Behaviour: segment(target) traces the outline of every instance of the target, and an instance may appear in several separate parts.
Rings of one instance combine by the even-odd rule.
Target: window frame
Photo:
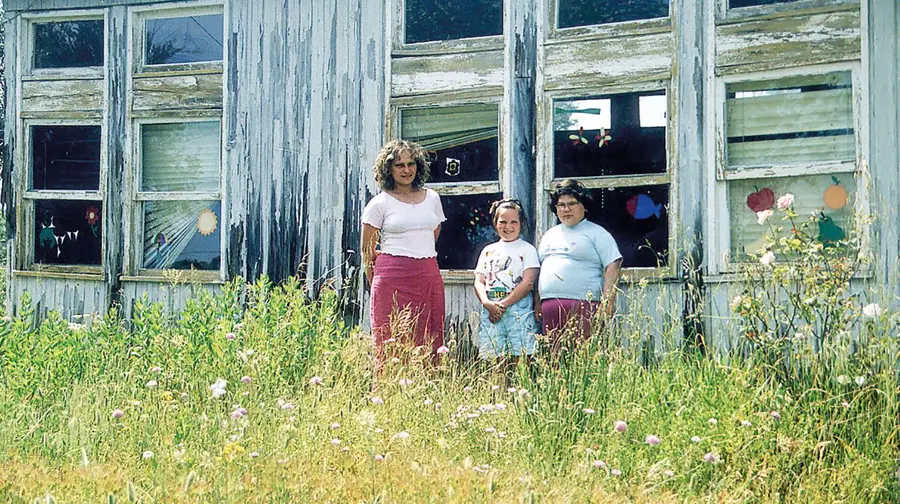
[[[555,225],[555,215],[549,209],[549,195],[556,182],[569,178],[579,181],[588,189],[600,189],[620,187],[635,187],[669,184],[669,201],[666,209],[668,230],[668,260],[666,266],[648,267],[622,267],[622,274],[626,281],[648,278],[674,278],[676,274],[676,262],[675,253],[677,244],[679,205],[677,166],[677,154],[674,148],[677,136],[675,117],[676,113],[672,77],[665,79],[651,80],[625,85],[616,85],[549,91],[544,91],[542,102],[537,110],[539,127],[538,134],[538,186],[537,232],[536,241],[540,242],[540,236]],[[553,118],[554,106],[557,101],[574,100],[605,95],[665,90],[666,96],[666,174],[654,174],[616,176],[554,177],[554,133]]]
[[[128,30],[131,65],[132,77],[138,77],[149,74],[173,72],[193,72],[205,70],[216,72],[223,72],[227,55],[227,46],[228,18],[221,0],[200,0],[196,1],[130,7],[131,28]],[[194,15],[217,15],[221,15],[223,20],[222,45],[223,43],[222,58],[217,60],[183,63],[149,64],[145,62],[145,43],[146,21],[153,19],[162,19],[186,17]]]
[[[851,174],[856,185],[855,192],[854,212],[866,216],[870,207],[868,198],[867,181],[868,172],[865,161],[868,151],[868,124],[864,117],[868,117],[864,79],[862,65],[858,60],[838,63],[817,65],[716,76],[714,92],[715,107],[715,163],[707,163],[707,178],[713,182],[708,198],[711,203],[707,218],[707,234],[710,238],[710,254],[709,261],[710,273],[714,275],[725,275],[737,273],[742,262],[732,260],[731,255],[730,215],[728,211],[728,181],[812,175]],[[728,84],[744,82],[754,82],[784,78],[823,75],[837,72],[849,72],[852,85],[851,96],[854,132],[855,158],[852,162],[839,161],[825,162],[802,162],[789,165],[772,165],[741,169],[737,172],[729,172],[726,168],[726,89]],[[862,235],[862,250],[869,250],[872,241],[867,228]]]
[[[406,0],[391,0],[386,13],[390,19],[386,26],[391,26],[391,54],[396,55],[432,55],[473,52],[503,49],[505,42],[506,21],[510,2],[515,0],[502,0],[503,29],[500,34],[494,35],[449,40],[406,43],[405,39],[406,25],[406,19],[405,12]]]
[[[107,39],[108,31],[108,13],[106,9],[85,9],[63,12],[22,13],[21,18],[22,23],[19,36],[19,46],[23,54],[21,80],[47,80],[56,78],[71,79],[104,79],[107,73],[109,54]],[[86,67],[50,68],[36,68],[34,59],[35,41],[35,25],[44,23],[78,21],[96,21],[103,20],[103,65]]]
[[[20,188],[17,212],[17,225],[21,235],[17,242],[17,273],[26,273],[31,272],[84,275],[87,279],[102,280],[105,276],[104,269],[106,265],[107,245],[108,240],[106,227],[108,211],[106,197],[108,166],[107,132],[102,117],[90,118],[67,119],[53,118],[34,118],[20,119],[21,129],[18,142],[21,164],[25,169],[20,171],[16,185]],[[98,188],[96,191],[80,190],[35,190],[30,188],[33,174],[33,162],[31,144],[33,126],[95,126],[100,128],[100,168]],[[52,265],[35,263],[34,252],[35,205],[37,200],[60,200],[99,201],[102,207],[100,218],[103,227],[101,238],[100,265]]]
[[[226,277],[225,262],[227,238],[227,229],[224,223],[226,213],[225,182],[226,161],[224,144],[225,138],[225,119],[219,110],[189,115],[158,115],[151,117],[135,117],[131,122],[128,133],[131,137],[131,163],[126,169],[127,198],[125,202],[128,233],[124,244],[125,260],[123,280],[165,280],[171,276],[167,272],[174,271],[187,280],[207,283],[224,282]],[[220,264],[218,270],[155,269],[143,267],[143,253],[144,203],[151,201],[199,201],[218,201],[220,205],[219,225],[220,237]],[[142,126],[150,124],[172,124],[206,122],[219,122],[219,164],[218,191],[142,191],[141,186],[143,170],[142,145]]]
[[[498,181],[446,182],[427,182],[426,187],[432,189],[441,196],[457,196],[500,193],[507,197],[509,192],[504,188],[504,174],[505,152],[503,142],[507,130],[504,109],[502,102],[502,95],[495,92],[485,93],[483,92],[462,97],[439,95],[393,98],[390,104],[390,120],[386,138],[400,138],[401,126],[401,110],[422,109],[485,104],[498,105]],[[440,269],[442,276],[447,283],[471,283],[475,278],[474,267],[470,269]]]
[[[860,9],[860,0],[800,0],[776,4],[739,7],[729,7],[730,0],[716,0],[716,24],[724,24],[764,18],[770,18],[789,17],[816,12],[829,12],[843,10]]]
[[[545,13],[547,30],[545,43],[555,43],[570,42],[574,40],[609,38],[618,38],[628,36],[670,32],[672,28],[673,13],[675,0],[669,0],[669,12],[667,16],[663,17],[573,27],[563,28],[558,28],[558,19],[559,5],[562,0],[547,0]]]

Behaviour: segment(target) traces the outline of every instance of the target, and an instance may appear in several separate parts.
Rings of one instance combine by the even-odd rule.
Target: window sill
[[[138,282],[157,283],[180,284],[199,284],[222,285],[226,283],[221,277],[218,272],[202,272],[180,271],[171,275],[165,275],[161,272],[145,273],[137,275],[120,275],[119,280],[123,282]]]
[[[726,8],[724,16],[718,16],[716,24],[720,26],[751,21],[771,20],[781,18],[836,12],[860,10],[860,0],[800,0],[798,2],[734,8]]]
[[[29,73],[21,77],[21,81],[25,82],[42,81],[57,81],[88,80],[104,80],[103,67],[89,67],[87,68],[47,70],[33,70]]]
[[[644,20],[626,21],[617,23],[561,28],[551,28],[544,45],[566,44],[577,41],[614,38],[647,35],[671,32],[672,28],[671,16]]]
[[[164,65],[157,67],[145,67],[132,76],[136,79],[147,78],[170,77],[186,75],[188,76],[201,75],[213,75],[220,74],[224,71],[221,63],[217,63],[215,67],[208,64],[202,66],[172,65]]]
[[[445,285],[473,285],[475,278],[475,270],[440,270],[441,275]]]
[[[51,279],[74,280],[79,280],[97,282],[102,282],[106,280],[105,275],[98,269],[90,268],[91,271],[85,271],[89,268],[80,267],[84,271],[76,271],[68,269],[55,268],[49,269],[45,268],[33,270],[13,270],[12,274],[16,277],[45,278]]]
[[[406,43],[395,39],[391,52],[391,57],[406,56],[424,56],[471,53],[476,52],[498,51],[504,49],[504,34],[453,40]]]

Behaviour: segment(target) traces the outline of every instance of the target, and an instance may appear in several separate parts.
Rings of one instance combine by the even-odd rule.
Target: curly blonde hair
[[[392,175],[392,161],[403,152],[408,152],[415,161],[417,166],[416,174],[412,184],[414,190],[423,187],[430,177],[430,156],[428,151],[417,143],[403,140],[393,140],[384,145],[377,157],[373,168],[375,179],[382,190],[394,190],[396,183]]]

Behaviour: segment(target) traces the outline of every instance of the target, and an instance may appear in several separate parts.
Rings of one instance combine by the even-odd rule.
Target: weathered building
[[[640,0],[609,2],[581,0],[338,0],[272,1],[6,0],[7,124],[3,187],[10,232],[10,310],[27,291],[43,312],[56,309],[68,317],[105,311],[116,300],[126,309],[145,295],[177,309],[198,285],[211,288],[234,277],[280,279],[300,271],[312,280],[357,278],[359,223],[363,203],[377,190],[369,169],[384,138],[415,139],[436,152],[430,185],[441,194],[448,219],[438,244],[450,315],[462,319],[477,308],[471,285],[476,254],[493,237],[485,210],[500,196],[519,198],[532,218],[532,239],[554,224],[546,196],[555,180],[576,176],[594,191],[598,206],[592,217],[613,232],[625,256],[625,283],[646,279],[639,301],[651,312],[701,314],[714,325],[728,315],[728,294],[736,266],[760,238],[755,212],[773,193],[794,192],[800,212],[823,207],[836,229],[846,225],[855,209],[880,216],[867,232],[877,263],[861,281],[896,286],[900,229],[893,200],[898,192],[898,63],[898,4],[888,0]],[[709,331],[723,348],[730,344],[724,331]]]

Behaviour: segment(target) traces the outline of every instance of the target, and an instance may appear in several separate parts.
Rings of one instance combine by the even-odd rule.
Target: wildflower
[[[861,386],[865,385],[866,381],[866,377],[861,375],[861,376],[856,377],[855,380],[854,380],[857,385],[861,387]]]
[[[744,301],[744,297],[740,295],[736,295],[732,300],[730,304],[731,310],[735,310],[742,305],[743,305]]]
[[[243,418],[244,415],[238,410],[234,410],[231,414],[231,418],[237,420]]]
[[[472,387],[470,386],[466,386],[463,388],[463,392],[466,393],[470,393],[472,391]]]
[[[322,377],[318,376],[314,376],[310,378],[309,383],[311,385],[315,386],[322,385],[324,381]]]
[[[708,423],[711,425],[717,425],[718,422],[716,418],[709,418]]]
[[[190,397],[188,393],[184,392],[182,392],[180,396],[180,397],[182,400],[186,400]]]
[[[616,469],[612,469],[610,472],[611,475],[615,477],[617,477],[621,476],[622,472],[620,470]]]
[[[123,410],[119,409],[116,409],[112,411],[111,416],[112,418],[117,420],[122,418],[125,414]]]
[[[851,407],[850,403],[846,401],[842,401],[841,405],[845,408],[848,409]]]
[[[614,430],[619,433],[623,433],[627,431],[627,424],[624,420],[619,420],[614,423]]]
[[[584,407],[583,412],[588,415],[592,415],[596,413],[596,412],[594,409],[590,408],[585,408]]]
[[[648,434],[645,438],[645,442],[649,445],[654,446],[658,445],[660,443],[660,439],[656,436],[651,434]]]
[[[341,448],[341,452],[346,453],[350,451],[350,448],[346,446],[345,446]]]
[[[384,404],[384,403],[383,399],[377,396],[374,396],[370,398],[371,403],[376,405],[380,405]]]
[[[405,387],[413,384],[413,380],[411,379],[405,378],[401,378],[398,382],[398,383],[401,387]]]
[[[236,334],[233,332],[227,332],[225,336],[228,340],[232,341],[236,339]]]
[[[376,454],[374,457],[374,460],[377,461],[382,461],[386,458],[384,456],[380,454]]]
[[[160,373],[162,370],[163,369],[159,366],[155,366],[151,368],[150,368],[149,372],[152,373]]]
[[[778,209],[782,210],[786,210],[791,207],[794,201],[794,195],[791,193],[787,193],[777,199],[776,205]]]
[[[505,431],[498,431],[497,434],[498,438],[503,439],[507,438],[506,437],[506,435]]]
[[[331,444],[335,446],[339,446],[341,444],[341,440],[337,438],[334,438],[330,440]]]
[[[439,403],[435,403],[434,407],[436,410],[440,410],[442,407],[442,403],[438,402]]]
[[[602,460],[594,460],[592,464],[595,468],[601,468],[606,467],[607,464]]]
[[[210,387],[212,394],[213,398],[219,398],[225,395],[226,391],[227,381],[219,377]]]
[[[719,463],[720,459],[718,455],[712,452],[709,452],[704,455],[703,460],[707,463],[714,464]]]
[[[850,381],[849,377],[845,375],[839,375],[836,379],[839,384],[845,385],[849,383]]]
[[[248,454],[248,456],[252,459],[254,459],[259,457],[259,453],[257,451],[253,451]]]
[[[291,410],[295,408],[295,406],[290,402],[283,402],[280,406],[282,410]]]
[[[763,225],[768,219],[770,217],[773,215],[773,211],[771,209],[767,209],[767,210],[756,212],[757,217],[757,221],[759,225]]]
[[[781,416],[779,412],[777,411],[771,411],[770,414],[771,418],[776,421],[780,421],[781,420]]]
[[[152,451],[147,450],[142,453],[142,458],[146,460],[153,458],[154,454]]]
[[[770,250],[765,253],[760,259],[760,263],[766,266],[772,266],[776,259],[775,254]]]
[[[425,406],[430,406],[435,402],[431,399],[425,399],[423,403],[424,403]]]
[[[389,344],[394,343],[396,342],[396,338],[392,337],[384,341],[384,344]]]
[[[692,443],[699,443],[703,440],[698,436],[692,436],[690,440],[691,440]]]
[[[864,316],[870,319],[874,319],[880,317],[882,313],[882,309],[879,304],[875,303],[869,303],[863,307],[862,311]]]
[[[393,357],[391,360],[392,363],[395,364],[400,363],[400,359],[397,357]]]
[[[487,433],[491,433],[491,434],[496,432],[496,429],[493,427],[488,427],[483,430]]]
[[[665,470],[664,472],[663,470],[663,475],[670,478],[674,476],[674,471],[670,470]]]
[[[444,355],[448,354],[450,350],[447,346],[446,346],[441,345],[435,352],[439,355]]]
[[[402,431],[395,434],[394,433],[393,439],[407,439],[411,436],[410,435],[408,431]]]
[[[153,388],[157,386],[158,384],[159,383],[155,380],[149,380],[146,384],[147,387],[149,388]]]
[[[335,422],[330,425],[330,427],[332,430],[336,430],[340,428],[341,426],[340,424]]]
[[[515,394],[517,391],[518,390],[514,387],[509,387],[507,390],[507,392],[511,394]]]
[[[742,420],[741,423],[742,427],[748,428],[752,427],[752,423],[750,421],[746,420]]]
[[[491,391],[498,391],[500,388],[500,386],[498,385],[492,385],[491,387]]]
[[[505,411],[507,407],[504,403],[498,403],[494,405],[494,406],[497,411]]]
[[[530,393],[527,389],[521,388],[518,391],[518,396],[521,398],[526,398],[530,396]]]

